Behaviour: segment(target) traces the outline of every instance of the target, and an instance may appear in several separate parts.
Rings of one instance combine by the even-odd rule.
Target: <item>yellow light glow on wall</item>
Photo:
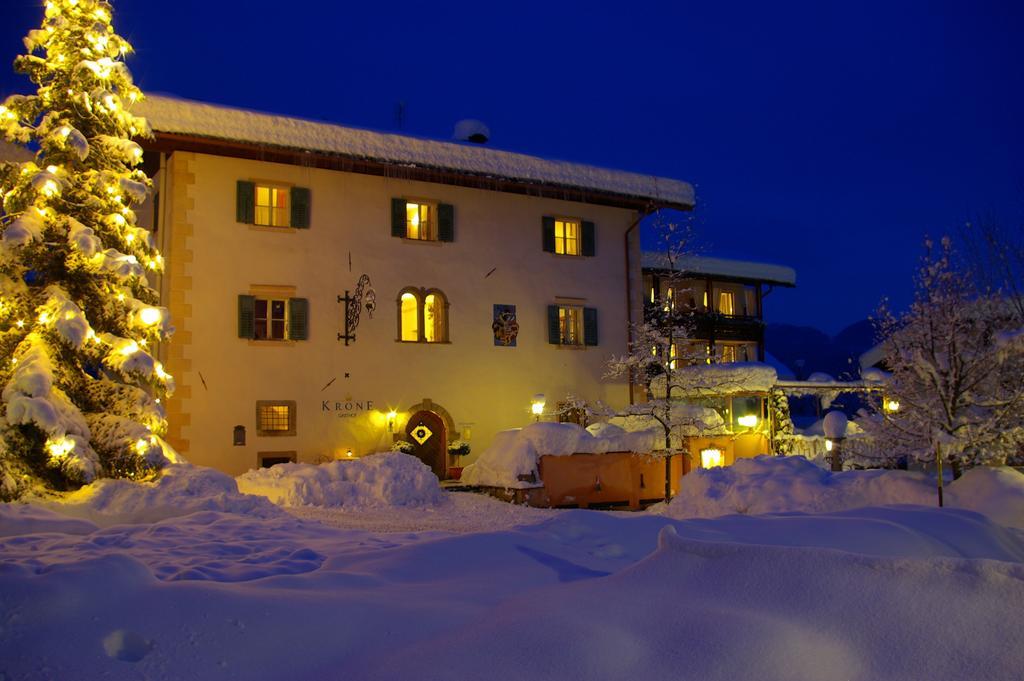
[[[395,410],[391,410],[386,414],[386,418],[387,432],[392,433],[394,432],[397,417],[397,413]]]
[[[710,448],[700,451],[701,460],[701,468],[721,467],[724,466],[724,453],[720,449]]]
[[[830,439],[826,439],[825,442],[825,447],[826,451],[831,452],[833,448],[833,441]]]

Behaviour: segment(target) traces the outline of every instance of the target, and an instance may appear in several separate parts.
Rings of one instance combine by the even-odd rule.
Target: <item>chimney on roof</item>
[[[484,144],[490,139],[490,132],[487,126],[480,121],[473,119],[464,119],[457,122],[454,129],[454,139],[461,141],[467,141],[479,144]]]

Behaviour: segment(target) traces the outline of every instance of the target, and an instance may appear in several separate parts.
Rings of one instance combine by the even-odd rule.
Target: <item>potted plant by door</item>
[[[449,477],[456,480],[460,479],[462,471],[464,467],[456,457],[463,457],[469,454],[471,450],[471,446],[468,442],[461,440],[452,440],[448,445],[447,449],[453,464],[449,469]]]

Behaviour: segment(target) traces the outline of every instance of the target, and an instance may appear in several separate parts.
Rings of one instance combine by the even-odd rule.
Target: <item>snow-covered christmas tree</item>
[[[24,42],[28,53],[15,59],[15,68],[37,85],[36,95],[8,97],[0,108],[0,131],[7,140],[29,146],[37,154],[34,161],[0,164],[0,344],[3,360],[0,369],[0,496],[11,499],[39,480],[58,488],[87,482],[99,476],[140,477],[177,457],[161,438],[167,428],[162,402],[174,385],[153,352],[173,332],[169,316],[146,277],[162,271],[162,259],[149,232],[138,226],[133,208],[146,199],[151,182],[138,167],[144,152],[131,138],[148,134],[148,124],[128,109],[142,97],[123,61],[133,48],[113,31],[111,5],[101,0],[47,0],[42,28],[30,31]]]

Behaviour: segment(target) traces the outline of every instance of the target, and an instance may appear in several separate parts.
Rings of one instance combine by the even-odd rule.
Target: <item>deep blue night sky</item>
[[[884,294],[906,303],[923,235],[946,232],[981,212],[1012,222],[1024,220],[1024,2],[694,3],[621,3],[609,10],[596,3],[247,2],[126,0],[115,3],[115,28],[138,48],[129,65],[143,90],[383,130],[396,130],[395,104],[405,102],[404,132],[447,139],[457,118],[476,117],[489,124],[495,147],[684,179],[696,185],[699,205],[696,217],[706,253],[789,264],[798,270],[798,289],[775,292],[766,310],[772,321],[815,325],[831,333],[871,312]],[[8,64],[21,49],[20,38],[41,22],[41,1],[2,0],[0,61]],[[6,69],[0,75],[0,94],[26,90],[28,81]]]

